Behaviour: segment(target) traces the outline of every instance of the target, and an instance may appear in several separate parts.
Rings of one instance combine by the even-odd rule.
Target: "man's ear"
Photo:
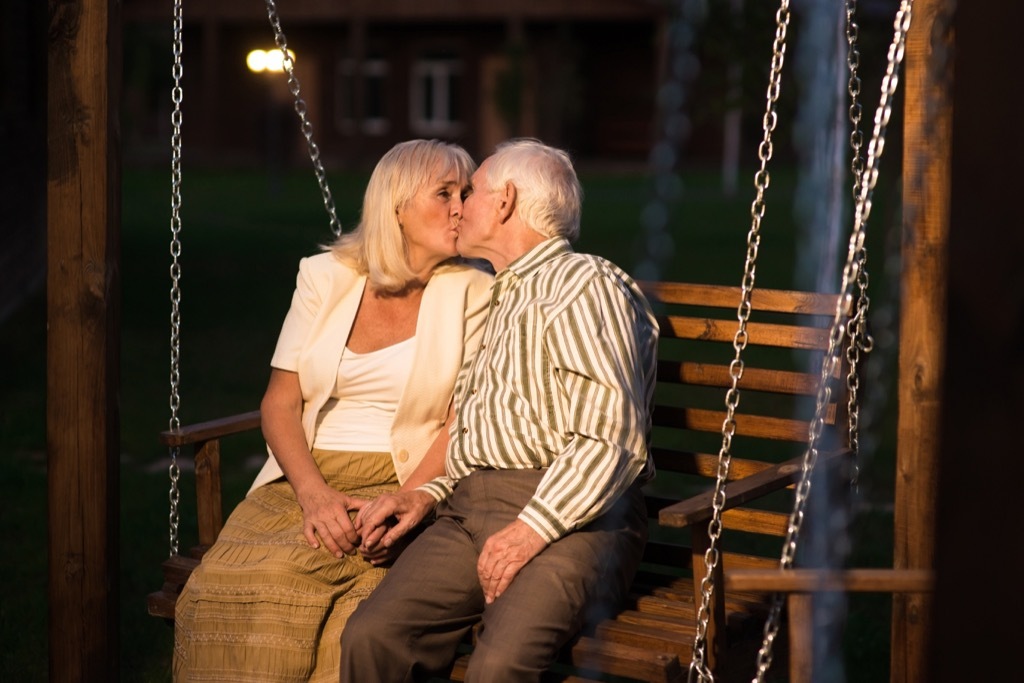
[[[513,215],[516,205],[517,194],[516,187],[510,182],[506,182],[498,207],[498,219],[500,223],[504,223]]]

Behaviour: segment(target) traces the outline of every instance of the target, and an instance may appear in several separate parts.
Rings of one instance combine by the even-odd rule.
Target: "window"
[[[378,58],[369,58],[361,62],[357,74],[356,60],[344,59],[339,62],[336,72],[335,107],[335,122],[339,130],[352,134],[358,128],[361,133],[369,135],[384,135],[389,127],[387,100],[387,80],[389,73],[389,66],[385,60]],[[362,115],[358,113],[360,88],[362,97],[361,107]]]
[[[410,116],[411,127],[416,134],[435,136],[451,136],[460,134],[463,127],[459,104],[461,96],[462,63],[455,58],[439,57],[421,59],[414,64],[411,81]]]

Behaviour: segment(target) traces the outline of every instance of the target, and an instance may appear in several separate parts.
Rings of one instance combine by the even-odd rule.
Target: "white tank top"
[[[390,433],[396,410],[411,371],[415,346],[415,336],[396,344],[361,355],[344,348],[333,395],[319,412],[313,446],[320,449],[367,452],[391,452]]]

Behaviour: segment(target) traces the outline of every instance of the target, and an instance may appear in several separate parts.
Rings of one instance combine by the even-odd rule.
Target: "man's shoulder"
[[[562,301],[568,306],[570,301],[586,298],[592,295],[618,302],[613,308],[624,311],[631,310],[641,317],[654,321],[649,301],[637,282],[623,269],[613,262],[599,255],[573,252],[563,255],[562,267],[551,269],[561,281],[557,288],[562,290]]]
[[[568,278],[585,282],[596,280],[623,285],[630,289],[637,288],[633,278],[624,270],[616,264],[604,257],[594,254],[574,252],[568,252],[556,258],[553,262],[551,272],[563,273]]]

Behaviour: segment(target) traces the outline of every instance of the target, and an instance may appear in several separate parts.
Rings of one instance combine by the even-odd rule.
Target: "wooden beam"
[[[952,35],[943,32],[945,0],[918,0],[913,6],[913,22],[906,42],[903,192],[903,224],[899,374],[899,402],[894,524],[894,568],[899,569],[931,569],[934,565],[935,528],[934,523],[946,322],[947,237],[949,220],[951,102],[948,89],[950,74],[941,68],[941,57],[952,48]],[[894,595],[891,638],[892,661],[890,675],[891,683],[913,683],[924,681],[932,599],[928,593]]]
[[[1024,474],[1019,432],[1024,411],[1024,283],[1020,263],[1024,248],[1021,212],[1021,160],[1024,156],[1024,129],[1021,125],[1024,97],[1021,87],[1020,26],[1024,24],[1024,5],[1018,0],[993,0],[983,3],[957,1],[953,23],[956,37],[950,207],[947,347],[940,435],[936,557],[937,578],[930,660],[933,669],[920,679],[932,683],[1012,680],[1021,676],[1005,673],[1019,669],[1024,599],[1021,583],[1024,549],[1021,543],[1021,484]]]
[[[544,2],[524,2],[520,0],[490,0],[483,2],[468,0],[390,0],[384,3],[371,0],[349,0],[345,2],[328,3],[321,0],[292,0],[286,3],[278,3],[278,9],[286,26],[302,22],[345,21],[358,14],[373,22],[438,21],[458,22],[473,21],[501,21],[511,16],[520,16],[526,19],[555,21],[567,19],[603,21],[647,19],[666,13],[664,5],[654,2],[637,2],[629,0],[548,0]],[[199,18],[207,7],[225,21],[266,21],[266,13],[263,3],[246,0],[208,0],[204,3],[187,3],[184,9],[186,22]],[[165,3],[155,0],[131,0],[125,13],[133,20],[166,21],[169,10]]]
[[[119,376],[119,272],[120,174],[117,129],[121,61],[119,3],[113,0],[68,0],[49,3],[47,225],[48,244],[47,307],[47,411],[49,590],[49,680],[59,682],[116,680],[118,676],[118,509],[119,417],[117,399]]]
[[[846,592],[923,593],[930,592],[934,586],[934,576],[930,570],[904,570],[863,568],[843,570],[792,569],[786,570],[775,569],[769,570],[743,569],[730,570],[725,577],[726,588],[735,591],[760,592],[811,593],[837,591]]]

